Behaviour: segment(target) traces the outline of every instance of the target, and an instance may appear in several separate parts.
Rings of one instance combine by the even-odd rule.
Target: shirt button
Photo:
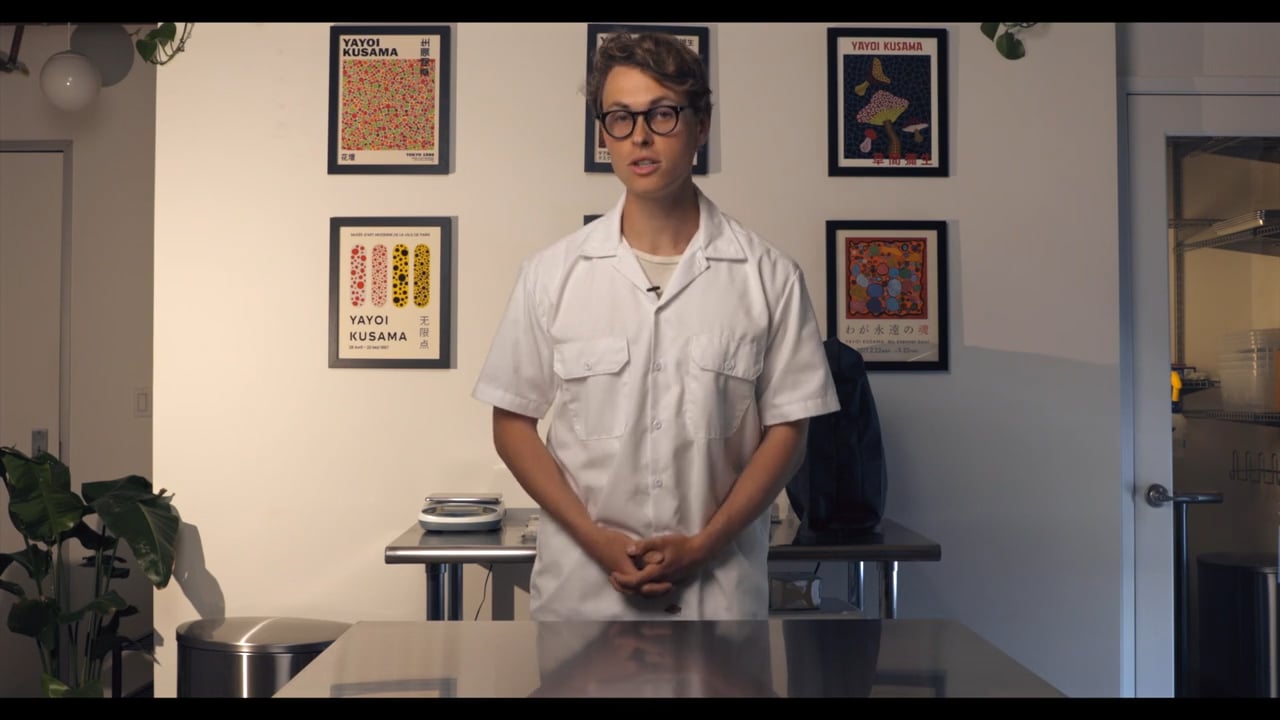
[[[654,421],[652,424],[653,429],[656,430],[661,430],[662,426],[662,425],[661,421]]]
[[[663,363],[660,361],[655,361],[653,365],[653,369],[655,372],[663,370]]]
[[[583,364],[583,369],[586,370],[590,370],[592,366],[591,362],[589,361],[584,361]]]
[[[734,367],[734,363],[730,361],[724,363],[724,369],[727,371],[731,371]]]
[[[662,487],[663,483],[661,479],[656,479],[654,485],[659,488]]]

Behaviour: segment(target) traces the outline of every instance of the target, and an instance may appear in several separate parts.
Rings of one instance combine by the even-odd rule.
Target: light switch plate
[[[32,429],[31,452],[31,456],[33,457],[41,452],[48,452],[48,430],[42,428]]]

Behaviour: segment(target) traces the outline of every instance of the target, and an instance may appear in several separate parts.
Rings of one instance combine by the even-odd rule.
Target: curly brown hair
[[[618,32],[608,36],[596,50],[588,77],[585,92],[587,101],[595,113],[601,111],[603,88],[610,71],[616,67],[627,66],[638,68],[672,90],[685,93],[686,101],[700,118],[709,118],[712,109],[711,94],[707,69],[701,58],[676,36],[665,32]]]

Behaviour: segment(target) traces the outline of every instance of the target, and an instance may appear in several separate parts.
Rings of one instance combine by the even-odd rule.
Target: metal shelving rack
[[[1232,422],[1254,424],[1275,427],[1280,427],[1280,412],[1208,410],[1185,410],[1181,413],[1188,418],[1212,419]]]
[[[1175,241],[1176,322],[1176,360],[1181,363],[1184,346],[1182,304],[1183,298],[1183,268],[1182,257],[1185,253],[1201,249],[1222,249],[1270,256],[1280,258],[1280,209],[1267,209],[1244,214],[1211,223],[1203,230],[1185,241]],[[1199,418],[1280,427],[1280,412],[1268,411],[1184,410],[1182,414],[1189,418]],[[1184,392],[1202,390],[1220,384],[1213,380],[1202,380],[1183,388]]]
[[[1187,252],[1204,248],[1215,248],[1275,256],[1280,257],[1280,208],[1253,212],[1216,222],[1186,241],[1178,244],[1174,249],[1178,252]]]

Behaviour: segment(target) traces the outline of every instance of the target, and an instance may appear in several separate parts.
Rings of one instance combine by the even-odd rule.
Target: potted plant
[[[7,616],[8,630],[35,639],[41,656],[41,686],[46,697],[103,697],[104,660],[115,650],[131,646],[130,641],[117,634],[121,617],[137,614],[137,609],[112,589],[112,580],[129,577],[128,561],[117,554],[121,540],[128,546],[137,564],[155,588],[164,589],[172,576],[180,515],[163,489],[156,493],[147,479],[136,475],[82,484],[83,498],[72,490],[70,469],[51,454],[41,451],[31,458],[11,447],[0,448],[0,475],[9,494],[9,518],[23,538],[24,549],[13,553],[0,553],[0,578],[11,564],[21,565],[34,584],[34,594],[28,594],[22,585],[0,579],[0,587],[18,598]],[[93,569],[89,600],[79,607],[71,607],[67,555],[75,542],[90,552],[77,567]]]

